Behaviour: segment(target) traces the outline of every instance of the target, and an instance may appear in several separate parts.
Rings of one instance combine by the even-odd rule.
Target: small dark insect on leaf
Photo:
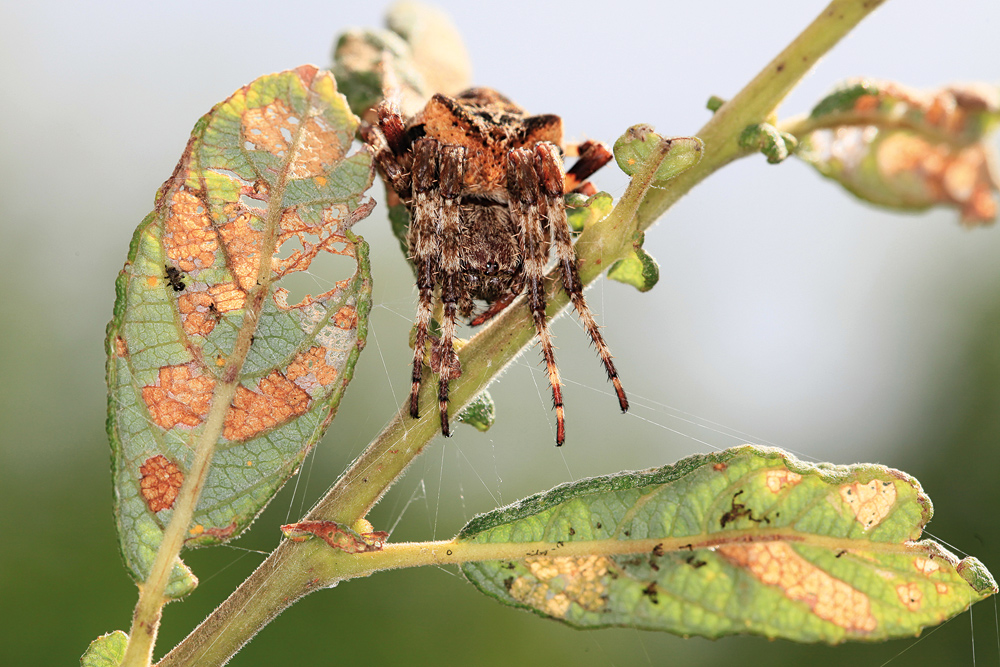
[[[186,286],[182,279],[184,274],[180,270],[175,267],[167,265],[165,267],[166,279],[175,292],[180,292],[184,290]]]

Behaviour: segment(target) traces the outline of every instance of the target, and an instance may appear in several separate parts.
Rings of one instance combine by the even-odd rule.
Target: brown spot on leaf
[[[230,268],[242,290],[247,293],[256,283],[262,232],[254,229],[250,222],[255,218],[249,211],[244,210],[233,219],[219,227],[219,233],[225,245],[229,260]]]
[[[297,146],[288,166],[288,176],[296,179],[322,176],[328,168],[336,164],[343,157],[343,147],[337,133],[323,118],[314,116],[306,119],[300,131],[299,125],[302,121],[279,99],[266,106],[247,110],[243,116],[243,126],[244,140],[250,143],[258,150],[264,150],[277,155],[285,155],[290,147],[282,131],[295,135],[299,133]]]
[[[801,475],[783,468],[765,471],[765,483],[768,489],[773,493],[778,493],[787,486],[796,486],[802,479]]]
[[[326,348],[318,346],[314,346],[305,352],[300,352],[290,364],[287,371],[287,378],[308,391],[310,385],[316,383],[325,386],[333,382],[337,376],[337,371],[335,367],[326,364]],[[305,381],[298,381],[303,377]]]
[[[178,297],[178,309],[181,315],[182,326],[186,334],[190,336],[194,335],[207,336],[211,333],[217,323],[216,317],[213,313],[214,300],[209,293],[201,291],[188,291]],[[218,312],[217,307],[214,312]]]
[[[220,528],[204,528],[204,534],[209,535],[220,540],[225,540],[231,537],[237,529],[237,522],[234,520],[227,526]]]
[[[128,355],[128,351],[126,341],[120,336],[116,336],[114,341],[115,345],[115,353],[117,357],[123,358]]]
[[[919,610],[922,605],[923,594],[918,585],[913,582],[897,585],[895,590],[900,601],[910,611],[914,612]]]
[[[209,286],[208,291],[212,297],[215,305],[216,310],[220,313],[224,313],[242,309],[246,301],[246,293],[238,287],[233,282],[227,282]]]
[[[915,557],[913,563],[916,570],[922,574],[926,575],[930,575],[941,569],[938,563],[931,559],[920,557]]]
[[[258,382],[257,391],[252,391],[243,386],[239,386],[230,411],[227,415],[223,433],[226,438],[233,441],[246,440],[291,418],[303,414],[309,408],[310,398],[308,394],[278,371],[274,371]]]
[[[718,463],[713,464],[713,470],[719,472],[721,472],[727,469],[727,467],[728,467],[726,463],[720,463],[722,462]]]
[[[866,484],[857,483],[841,486],[839,492],[840,497],[849,507],[857,519],[867,530],[879,524],[891,511],[896,499],[897,494],[895,485],[891,482],[874,479]]]
[[[163,243],[167,256],[181,270],[187,273],[212,266],[215,260],[215,253],[218,249],[218,240],[209,215],[201,199],[191,192],[184,190],[179,190],[174,193],[170,202],[163,235]]]
[[[142,390],[142,397],[154,422],[164,429],[171,429],[178,425],[190,427],[198,426],[207,415],[215,383],[213,379],[204,375],[192,364],[160,367],[156,384],[144,386]]]
[[[587,611],[599,612],[606,603],[607,587],[604,579],[609,573],[610,560],[603,556],[593,555],[582,557],[529,558],[525,562],[531,573],[516,578],[508,589],[513,598],[556,618],[565,618],[571,604],[575,604]]]
[[[150,511],[155,513],[172,507],[183,483],[184,475],[177,465],[162,455],[157,455],[146,460],[139,470],[141,476],[140,483],[140,492]]]
[[[808,605],[815,615],[850,632],[872,632],[877,626],[877,621],[871,612],[870,600],[865,594],[820,569],[797,554],[788,543],[780,542],[737,544],[720,546],[717,552],[736,566],[744,568],[762,583],[780,588],[785,596],[792,600]]]
[[[358,316],[356,309],[352,306],[342,306],[337,312],[334,317],[334,324],[339,328],[346,330],[357,328]]]

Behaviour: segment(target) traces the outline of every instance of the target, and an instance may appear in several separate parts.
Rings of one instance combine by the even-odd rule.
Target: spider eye
[[[488,261],[485,265],[483,273],[488,276],[492,276],[496,274],[499,270],[499,263],[492,261]]]

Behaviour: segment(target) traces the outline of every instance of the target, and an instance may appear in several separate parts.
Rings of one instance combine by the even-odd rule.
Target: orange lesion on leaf
[[[913,565],[918,572],[925,575],[930,575],[940,570],[940,565],[932,559],[921,557],[915,557],[913,561]]]
[[[229,267],[243,292],[247,292],[256,284],[259,261],[259,252],[262,236],[262,232],[255,230],[252,226],[253,215],[248,210],[244,210],[231,221],[219,226],[219,233],[225,245],[229,261]]]
[[[935,583],[935,591],[940,595],[945,595],[949,593],[950,589],[948,585],[940,582]]]
[[[771,492],[776,494],[786,487],[794,486],[801,482],[802,478],[800,474],[782,468],[778,469],[767,470],[765,474],[765,485]]]
[[[900,602],[910,611],[916,612],[921,608],[922,604],[923,593],[917,584],[913,582],[909,582],[903,584],[897,585],[895,589]]]
[[[855,483],[841,486],[839,490],[840,497],[849,507],[859,523],[867,530],[879,524],[891,511],[898,496],[894,482],[874,479],[867,484]]]
[[[307,119],[303,128],[299,143],[289,167],[289,177],[294,178],[310,178],[321,176],[331,167],[335,165],[343,158],[344,148],[336,131],[321,117],[315,116]]]
[[[150,511],[155,513],[172,507],[183,483],[184,475],[176,464],[162,455],[157,455],[146,460],[139,470],[141,476],[140,481],[140,492]]]
[[[211,333],[218,321],[215,313],[220,313],[210,293],[202,291],[194,291],[188,290],[178,298],[178,309],[181,315],[181,320],[184,331],[189,336],[194,335],[207,336]]]
[[[227,282],[209,286],[208,292],[212,297],[215,303],[216,308],[220,313],[224,313],[241,309],[245,306],[246,298],[246,293],[238,287],[232,282]]]
[[[163,238],[163,244],[167,255],[180,270],[187,273],[211,267],[215,260],[215,254],[218,249],[218,240],[210,217],[202,200],[194,194],[186,190],[179,190],[173,193],[165,223]]]
[[[307,393],[277,370],[260,380],[255,391],[239,386],[231,408],[226,418],[223,435],[229,440],[234,441],[246,440],[291,418],[306,413],[311,399]]]
[[[605,606],[608,592],[606,580],[609,574],[610,562],[606,556],[591,555],[583,557],[539,557],[526,559],[525,563],[529,570],[529,574],[516,577],[507,584],[508,591],[513,598],[554,617],[565,618],[572,603],[589,612],[599,612]]]
[[[914,188],[914,200],[958,205],[964,223],[971,224],[991,223],[997,215],[997,206],[992,194],[997,187],[985,146],[979,143],[958,150],[944,143],[934,143],[918,135],[906,132],[894,132],[878,144],[876,159],[879,172],[891,184],[903,191]]]
[[[334,316],[333,321],[336,327],[346,330],[350,330],[356,328],[358,324],[358,315],[356,309],[352,306],[347,305],[340,308]]]
[[[193,427],[200,425],[208,412],[215,384],[214,379],[201,373],[193,364],[160,367],[156,384],[144,386],[142,390],[142,397],[154,422],[164,429],[171,429],[178,425]]]
[[[796,553],[791,546],[783,542],[769,543],[735,544],[720,546],[717,551],[733,564],[746,569],[762,583],[780,588],[785,596],[792,600],[806,604],[815,615],[850,632],[872,632],[878,624],[871,611],[870,601],[867,595],[820,569]]]
[[[209,527],[204,529],[204,534],[214,537],[220,540],[225,540],[231,537],[237,529],[237,523],[235,520],[226,526],[221,528]]]
[[[879,121],[886,117],[906,117],[919,126],[924,126],[961,140],[963,135],[970,131],[976,132],[979,118],[983,113],[996,113],[1000,106],[1000,94],[991,86],[971,84],[955,85],[928,91],[917,90],[893,82],[875,81],[874,85],[878,92],[859,96],[853,107],[854,114],[871,115],[872,121]]]
[[[118,358],[123,358],[128,356],[128,350],[126,341],[120,336],[116,336],[114,341],[115,349],[115,353]]]
[[[343,157],[344,150],[337,132],[321,117],[298,118],[281,99],[277,99],[264,107],[249,109],[243,114],[243,139],[253,145],[254,149],[267,151],[278,156],[285,156],[291,147],[284,134],[298,135],[297,143],[288,165],[288,175],[292,178],[307,178],[321,175]]]
[[[325,386],[333,382],[337,377],[337,368],[326,364],[326,348],[319,346],[314,346],[307,351],[298,353],[289,366],[286,374],[287,378],[306,389],[305,385],[312,384],[311,380],[321,385]],[[305,378],[306,382],[299,382],[300,378]]]

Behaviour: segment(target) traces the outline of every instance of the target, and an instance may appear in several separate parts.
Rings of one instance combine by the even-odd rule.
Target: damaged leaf
[[[457,29],[446,14],[438,9],[417,3],[402,2],[392,6],[386,17],[387,30],[353,29],[340,36],[334,48],[332,70],[352,109],[363,115],[382,99],[390,97],[399,105],[405,118],[417,113],[436,92],[452,96],[469,87],[471,80],[471,66],[467,52]]]
[[[806,464],[778,449],[747,445],[712,454],[694,456],[663,468],[585,480],[563,486],[475,518],[463,530],[458,539],[483,544],[525,544],[524,559],[464,563],[463,572],[481,591],[503,602],[581,628],[619,626],[715,637],[737,633],[750,633],[805,642],[873,641],[914,635],[967,609],[972,603],[998,592],[993,578],[976,558],[959,559],[933,540],[918,540],[933,511],[918,482],[904,473],[877,465]]]
[[[363,194],[373,179],[369,152],[349,153],[358,122],[329,74],[305,67],[263,77],[239,90],[199,120],[177,168],[156,196],[155,209],[135,231],[126,263],[116,282],[117,297],[107,337],[109,402],[108,431],[113,453],[115,510],[122,554],[137,583],[145,580],[192,460],[194,446],[205,425],[214,390],[242,328],[254,324],[248,312],[260,313],[209,473],[188,532],[186,546],[216,545],[241,533],[274,495],[331,422],[364,343],[372,297],[367,245],[349,229],[374,206]],[[341,280],[328,280],[326,292],[290,303],[284,279],[309,269],[314,259],[328,253],[350,263],[352,274]],[[191,591],[197,580],[179,560],[166,591],[174,599]],[[261,251],[271,246],[269,290],[260,290]]]
[[[964,225],[993,223],[998,212],[994,193],[998,188],[995,150],[985,139],[1000,123],[1000,89],[981,85],[951,86],[932,91],[917,91],[894,83],[865,79],[849,82],[820,102],[801,126],[802,145],[797,155],[862,199],[890,208],[918,211],[942,204],[958,208]]]

